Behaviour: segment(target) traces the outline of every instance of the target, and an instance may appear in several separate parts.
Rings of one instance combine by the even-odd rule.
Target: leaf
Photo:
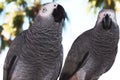
[[[115,1],[111,0],[107,0],[105,3],[104,8],[111,9],[115,10]]]
[[[104,0],[96,0],[95,8],[96,7],[100,7],[104,2]]]
[[[4,11],[4,9],[8,9],[7,8],[11,2],[14,2],[13,6],[14,4],[16,7],[16,9],[15,10],[11,10],[7,12],[3,13],[3,14],[5,18],[3,19],[4,23],[3,21],[2,26],[4,28],[3,31],[0,26],[0,34],[2,30],[2,33],[1,38],[0,36],[1,41],[0,45],[2,50],[7,46],[9,47],[10,44],[16,35],[20,33],[22,31],[22,27],[24,22],[24,18],[27,17],[29,18],[29,23],[31,24],[38,12],[40,8],[40,0],[28,0],[30,1],[26,0],[4,0],[2,1],[3,3],[0,2],[0,12]],[[8,5],[6,6],[3,5]]]
[[[1,34],[1,33],[3,29],[2,25],[1,27],[0,25],[0,36]]]
[[[16,35],[20,33],[22,31],[22,27],[24,20],[24,16],[21,14],[17,14],[19,15],[16,15],[13,21],[13,25],[16,29]]]
[[[13,21],[14,28],[15,27],[22,27],[23,21],[24,23],[23,18],[25,16],[18,14],[20,15],[16,15]]]
[[[33,10],[33,8],[31,7],[27,7],[25,11],[26,12],[26,16],[27,16],[33,19],[35,16]]]
[[[25,9],[27,6],[27,2],[24,0],[17,0],[16,4],[17,3],[19,5],[24,7]]]
[[[8,3],[10,3],[14,1],[18,1],[16,0],[4,0]]]
[[[1,45],[1,50],[5,49],[6,46],[10,46],[10,45],[12,41],[9,39],[10,40],[6,40],[4,36],[1,36],[1,43],[2,47]]]
[[[3,2],[0,2],[0,13],[3,11],[4,7],[4,6]]]
[[[116,4],[118,2],[120,2],[120,0],[89,0],[90,6],[89,6],[91,9],[104,8],[116,10],[117,9]],[[94,6],[93,2],[96,2]]]
[[[28,7],[25,9],[26,15],[29,19],[29,24],[31,25],[35,17],[38,13],[40,8],[41,7],[40,2],[36,2],[35,1],[34,6],[30,7]]]

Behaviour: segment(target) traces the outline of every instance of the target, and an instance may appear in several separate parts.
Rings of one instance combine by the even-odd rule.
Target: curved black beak
[[[103,27],[105,30],[109,30],[110,29],[112,24],[112,20],[108,14],[106,14],[102,21]]]
[[[53,14],[52,14],[55,20],[55,22],[61,22],[63,18],[64,20],[65,18],[68,19],[68,17],[64,9],[61,5],[58,5],[56,9],[54,9]]]

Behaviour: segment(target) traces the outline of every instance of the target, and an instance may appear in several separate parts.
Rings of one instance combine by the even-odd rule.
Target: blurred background
[[[120,0],[0,0],[0,80],[2,80],[3,72],[3,68],[4,60],[8,50],[11,43],[18,34],[24,30],[28,29],[31,25],[33,23],[34,19],[43,3],[52,2],[54,1],[62,5],[65,9],[68,15],[69,19],[69,21],[66,20],[66,24],[64,28],[63,29],[63,40],[62,42],[64,50],[64,60],[73,42],[80,34],[89,29],[93,28],[97,19],[98,12],[102,9],[105,8],[115,9],[118,25],[120,25]],[[110,70],[110,71],[101,76],[99,80],[120,80],[120,75],[119,77],[120,71],[120,43],[118,47],[118,52],[117,57],[113,66]]]

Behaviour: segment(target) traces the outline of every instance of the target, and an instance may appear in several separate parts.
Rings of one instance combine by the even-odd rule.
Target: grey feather
[[[119,30],[118,25],[116,21],[116,17],[114,11],[109,9],[105,9],[101,11],[100,10],[98,17],[95,27],[85,32],[76,39],[73,44],[69,52],[65,61],[65,63],[62,71],[60,76],[60,80],[98,80],[101,75],[106,72],[111,68],[113,64],[117,53],[117,49],[119,37]]]
[[[2,80],[57,80],[62,65],[63,55],[63,51],[61,42],[62,40],[62,25],[64,21],[66,16],[63,14],[66,14],[63,7],[60,5],[56,3],[46,3],[41,9],[36,17],[34,22],[32,26],[27,30],[18,35],[15,39],[11,45],[5,60],[4,67],[4,79]],[[58,15],[57,17],[54,15]],[[59,10],[59,14],[58,13]],[[59,6],[59,9],[58,8]]]

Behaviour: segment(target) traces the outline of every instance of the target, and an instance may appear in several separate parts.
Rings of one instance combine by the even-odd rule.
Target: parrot
[[[99,11],[98,15],[97,20],[94,27],[84,32],[76,38],[71,47],[69,51],[68,52],[63,68],[61,72],[59,80],[98,80],[102,74],[106,73],[112,66],[115,60],[117,52],[118,45],[119,39],[119,27],[117,23],[115,11],[111,9],[103,9]]]
[[[63,23],[64,23],[67,16],[67,14],[65,10],[62,5],[59,4],[54,2],[51,2],[43,4],[35,18],[32,25],[29,29],[25,30],[18,35],[17,36],[13,41],[11,44],[5,59],[3,71],[3,80],[57,80],[58,77],[60,73],[61,67],[62,69],[63,54],[62,39],[62,31]]]

